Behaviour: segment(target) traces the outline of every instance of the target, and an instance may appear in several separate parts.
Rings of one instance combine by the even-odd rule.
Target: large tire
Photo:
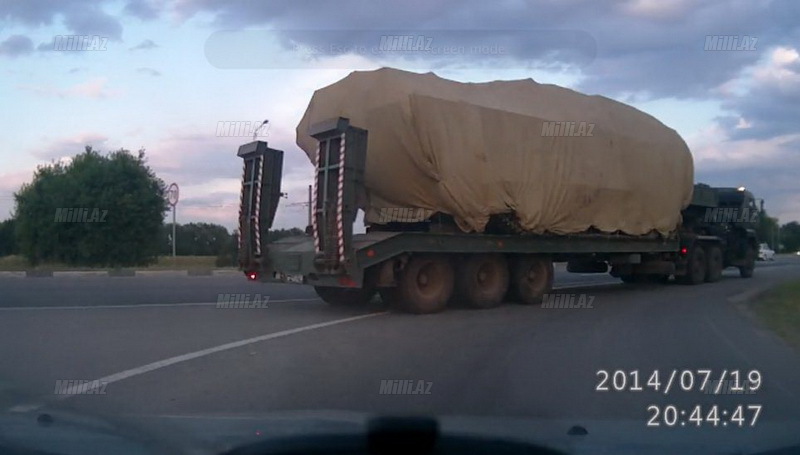
[[[704,249],[698,244],[696,244],[691,247],[687,257],[687,267],[686,274],[679,277],[678,280],[681,284],[695,285],[705,282],[707,267],[706,255]]]
[[[327,303],[334,306],[355,306],[364,305],[370,301],[375,294],[375,288],[369,286],[365,288],[328,287],[322,286],[314,286],[315,291],[320,298]]]
[[[452,266],[446,256],[430,254],[413,255],[400,273],[397,286],[392,291],[382,292],[382,296],[386,294],[388,300],[402,310],[410,313],[421,314],[435,313],[444,310],[453,293],[455,280]]]
[[[745,278],[750,278],[753,276],[755,267],[755,262],[757,255],[756,249],[753,245],[749,245],[746,251],[745,256],[745,265],[739,267],[740,277]]]
[[[551,259],[533,256],[522,256],[514,263],[512,274],[512,284],[515,288],[516,294],[520,303],[527,304],[536,304],[541,302],[543,295],[551,291],[553,286],[554,272],[553,264]]]
[[[721,279],[724,266],[724,259],[722,250],[719,246],[713,245],[708,248],[707,257],[707,270],[705,280],[707,282],[716,282]]]
[[[469,256],[457,266],[455,295],[458,302],[463,302],[467,307],[483,309],[499,306],[503,301],[509,286],[510,281],[508,263],[504,255],[500,254],[474,254]]]

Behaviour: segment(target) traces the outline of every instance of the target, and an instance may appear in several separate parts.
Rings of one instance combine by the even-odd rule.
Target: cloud
[[[130,48],[130,50],[144,50],[153,49],[159,47],[156,43],[149,39],[145,39],[145,40],[135,46]]]
[[[800,220],[800,193],[795,169],[800,168],[800,132],[768,138],[733,139],[725,126],[716,123],[687,139],[695,160],[695,180],[717,186],[744,186],[753,191],[756,197],[765,199],[769,215],[779,217],[783,223],[793,220]]]
[[[0,43],[0,56],[9,57],[17,57],[29,54],[33,52],[33,42],[29,37],[22,35],[13,35]]]
[[[509,43],[510,56],[530,65],[575,64],[575,53],[585,54],[577,62],[585,78],[582,89],[609,94],[642,93],[651,98],[669,96],[678,98],[705,97],[708,90],[731,78],[741,68],[757,60],[759,52],[708,53],[703,51],[706,36],[713,34],[747,34],[760,37],[762,44],[788,39],[799,27],[779,11],[794,9],[790,0],[767,2],[742,2],[731,5],[720,0],[663,2],[658,0],[630,0],[612,5],[591,0],[510,2],[497,3],[480,0],[451,0],[397,4],[348,0],[336,3],[314,3],[280,0],[270,2],[269,7],[256,3],[230,3],[225,0],[206,0],[202,2],[178,2],[174,9],[183,18],[202,13],[214,14],[217,27],[233,29],[264,27],[277,32],[287,47],[295,42],[315,49],[342,43],[371,47],[376,44],[376,31],[399,33],[421,33],[448,30],[447,34],[439,33],[443,43],[469,47],[476,44]],[[487,59],[467,54],[461,65],[479,65]],[[428,60],[432,69],[439,68],[442,60],[430,55],[420,57]],[[593,42],[597,45],[597,57],[591,56]]]
[[[119,21],[104,11],[101,2],[89,2],[82,0],[38,0],[34,1],[6,1],[0,2],[0,17],[4,17],[10,22],[17,22],[31,27],[48,26],[53,24],[57,18],[62,20],[64,25],[70,32],[80,35],[97,35],[116,41],[121,40],[122,27]]]
[[[719,123],[725,126],[733,139],[768,139],[798,132],[800,125],[797,121],[800,116],[800,56],[794,47],[780,46],[773,49],[754,65],[746,68],[726,85],[744,87],[738,91],[727,92],[722,107],[730,113],[718,119]],[[742,129],[743,124],[748,127]]]
[[[623,3],[620,8],[628,15],[642,19],[653,20],[672,20],[684,18],[691,13],[691,7],[693,2],[686,0],[674,0],[670,1],[652,0],[628,0]]]
[[[85,82],[76,84],[65,89],[50,86],[36,85],[21,85],[17,87],[21,89],[32,92],[41,96],[49,97],[68,98],[79,98],[102,99],[117,96],[120,92],[116,90],[107,89],[107,79],[101,77],[92,79]]]
[[[104,150],[108,145],[109,138],[99,133],[85,132],[71,136],[58,139],[53,141],[41,148],[30,150],[29,153],[33,156],[39,159],[48,161],[65,159],[81,153],[85,150],[85,146],[90,145],[96,150]]]
[[[129,0],[123,9],[125,13],[143,20],[152,20],[157,18],[160,13],[159,4],[160,3],[146,0]]]
[[[145,67],[141,67],[136,69],[136,73],[143,74],[155,77],[161,76],[163,74],[158,71],[152,68]]]
[[[11,218],[15,204],[13,194],[19,190],[23,184],[31,181],[33,177],[33,170],[27,170],[25,171],[20,171],[0,173],[0,221]]]

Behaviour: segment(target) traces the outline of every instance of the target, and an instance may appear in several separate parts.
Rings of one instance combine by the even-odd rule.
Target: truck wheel
[[[750,247],[749,245],[745,254],[745,265],[739,267],[740,277],[745,278],[749,278],[753,276],[755,267],[755,261],[757,254],[755,248],[751,245]]]
[[[401,310],[412,313],[421,314],[435,313],[444,310],[453,293],[455,280],[453,269],[447,257],[442,255],[425,254],[412,256],[400,274],[397,287],[392,291],[388,293],[389,300],[396,304]]]
[[[707,267],[705,251],[700,245],[694,245],[690,250],[687,259],[687,267],[686,274],[679,277],[678,281],[682,284],[696,285],[705,282]]]
[[[524,304],[535,304],[541,302],[542,296],[552,290],[554,274],[554,270],[552,261],[548,259],[539,257],[523,256],[516,263],[513,268],[513,273],[512,282],[517,294],[519,301]]]
[[[502,303],[509,286],[509,273],[507,259],[501,254],[474,254],[467,257],[465,261],[461,262],[457,268],[456,279],[456,297],[458,301],[463,301],[469,308],[490,308],[498,306]]]
[[[715,282],[721,280],[723,269],[723,256],[722,249],[718,246],[712,246],[708,248],[707,261],[707,270],[705,280],[708,282]]]
[[[371,300],[375,293],[375,289],[370,287],[364,288],[352,288],[336,287],[314,286],[315,291],[320,298],[327,303],[334,306],[353,306],[364,305]]]

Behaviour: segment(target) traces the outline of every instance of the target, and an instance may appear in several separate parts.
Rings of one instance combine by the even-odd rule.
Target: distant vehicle
[[[763,261],[773,261],[775,252],[771,249],[767,243],[761,243],[759,249],[758,260]]]

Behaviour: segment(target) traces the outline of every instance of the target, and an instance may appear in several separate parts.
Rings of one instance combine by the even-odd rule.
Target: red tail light
[[[680,254],[684,256],[688,253],[688,248],[684,247],[683,246],[680,250]]]
[[[256,280],[258,277],[257,273],[255,272],[247,272],[247,278],[250,280]]]

